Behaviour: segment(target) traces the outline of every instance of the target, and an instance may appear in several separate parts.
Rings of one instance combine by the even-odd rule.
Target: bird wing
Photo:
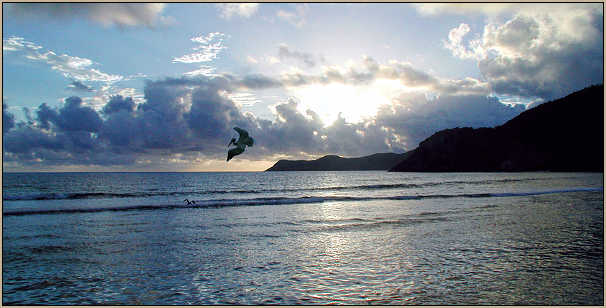
[[[240,135],[239,139],[249,138],[247,137],[249,137],[248,132],[238,127],[234,127],[234,130]]]
[[[228,152],[227,161],[231,160],[234,156],[241,154],[245,149],[245,147],[241,146],[243,147],[237,147],[229,150]]]

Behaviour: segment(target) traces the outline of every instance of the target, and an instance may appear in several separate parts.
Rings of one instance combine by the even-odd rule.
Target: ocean
[[[4,305],[189,305],[236,304],[279,305],[303,304],[446,305],[603,305],[604,276],[603,173],[393,173],[381,171],[342,172],[161,173],[3,173],[2,266],[2,301]]]

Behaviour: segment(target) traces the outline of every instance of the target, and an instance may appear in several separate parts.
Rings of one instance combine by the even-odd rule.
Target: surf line
[[[347,202],[356,201],[389,200],[413,200],[449,198],[481,198],[504,197],[513,197],[576,192],[598,192],[603,191],[603,188],[573,188],[569,189],[530,192],[496,193],[458,194],[446,195],[411,195],[389,196],[365,197],[339,196],[311,196],[290,198],[288,197],[272,197],[245,199],[229,199],[199,200],[189,208],[215,208],[239,206],[285,205],[290,204],[321,203],[335,201]],[[44,210],[16,210],[2,212],[6,216],[13,216],[43,214],[82,213],[92,212],[111,211],[151,210],[160,209],[169,209],[186,208],[182,205],[172,204],[166,205],[138,205],[119,207],[79,208],[54,209]]]

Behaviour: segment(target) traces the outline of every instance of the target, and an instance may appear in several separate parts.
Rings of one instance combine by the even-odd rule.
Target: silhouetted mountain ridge
[[[406,157],[406,153],[402,154],[392,153],[379,153],[371,155],[355,158],[346,158],[335,155],[327,155],[315,160],[280,160],[265,171],[344,171],[367,170],[387,170],[401,161]]]
[[[545,103],[524,112],[502,125],[494,128],[458,128],[448,129],[437,132],[425,140],[403,160],[389,171],[426,172],[532,171],[546,170],[551,171],[584,171],[603,172],[604,150],[604,90],[603,85],[589,87],[559,99]]]

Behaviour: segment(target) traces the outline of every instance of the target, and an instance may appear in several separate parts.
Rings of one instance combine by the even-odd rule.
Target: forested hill
[[[365,170],[387,170],[397,164],[405,158],[406,154],[386,153],[378,153],[372,155],[355,158],[346,158],[334,155],[328,155],[315,160],[281,160],[265,171],[342,171]]]
[[[409,155],[389,171],[426,172],[525,171],[583,171],[604,172],[604,90],[603,85],[589,87],[559,99],[545,103],[524,112],[502,125],[494,128],[460,128],[448,129],[437,132],[419,144],[418,148],[408,152]]]

